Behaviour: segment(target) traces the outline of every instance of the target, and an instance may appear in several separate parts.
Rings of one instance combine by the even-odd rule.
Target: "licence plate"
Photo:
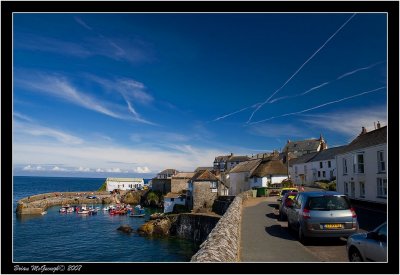
[[[324,229],[341,229],[343,227],[342,224],[324,224]]]

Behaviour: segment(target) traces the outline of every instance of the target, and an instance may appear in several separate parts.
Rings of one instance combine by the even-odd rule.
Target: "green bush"
[[[332,191],[336,191],[336,182],[331,182],[328,186],[328,190]]]
[[[281,182],[283,188],[293,187],[294,185],[292,181],[290,180],[283,180],[282,183]]]

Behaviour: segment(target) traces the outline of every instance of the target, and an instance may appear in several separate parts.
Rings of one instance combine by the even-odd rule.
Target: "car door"
[[[385,224],[376,230],[377,234],[378,232],[378,239],[372,239],[368,238],[364,241],[366,241],[365,246],[365,252],[364,250],[366,260],[369,261],[382,262],[386,262],[387,260],[387,225]]]
[[[302,194],[298,194],[294,199],[293,202],[293,207],[289,208],[288,209],[288,213],[290,212],[290,219],[289,216],[289,215],[288,216],[288,221],[294,228],[298,229],[299,219],[299,215],[301,207],[301,203],[303,199],[303,198]]]

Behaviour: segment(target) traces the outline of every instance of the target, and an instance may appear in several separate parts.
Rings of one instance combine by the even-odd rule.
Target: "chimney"
[[[287,143],[290,143],[290,140],[287,140]]]
[[[367,131],[365,127],[363,126],[362,125],[362,130],[360,134],[361,135],[367,133]]]
[[[377,129],[381,128],[381,125],[379,121],[377,123]]]

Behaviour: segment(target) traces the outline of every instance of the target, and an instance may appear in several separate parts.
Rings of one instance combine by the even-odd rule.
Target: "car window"
[[[387,224],[385,224],[379,228],[377,232],[379,236],[380,235],[387,236]]]
[[[295,208],[301,208],[302,200],[303,200],[303,196],[300,194],[298,194],[295,199],[294,204]]]
[[[324,211],[337,210],[345,210],[350,209],[350,205],[345,197],[341,196],[323,196],[319,197],[311,197],[308,202],[308,206],[307,208],[311,210],[320,210]]]

